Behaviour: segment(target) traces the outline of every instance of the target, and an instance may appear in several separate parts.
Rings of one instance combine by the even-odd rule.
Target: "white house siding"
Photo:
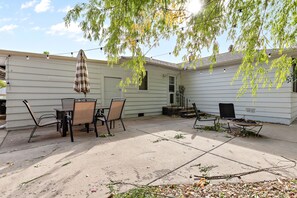
[[[76,93],[72,88],[75,74],[75,66],[76,62],[75,59],[71,60],[58,60],[34,57],[30,57],[27,61],[24,56],[11,56],[9,62],[7,69],[8,73],[6,77],[9,84],[7,88],[7,100],[6,104],[7,110],[7,116],[6,120],[8,129],[16,127],[31,125],[34,124],[25,106],[22,101],[24,98],[28,100],[37,117],[45,113],[54,113],[54,107],[61,107],[61,98],[75,98],[84,97],[84,95]],[[88,65],[90,82],[91,84],[91,91],[86,97],[97,98],[99,104],[101,101],[101,86],[99,64],[89,63]]]
[[[55,113],[53,108],[61,107],[61,98],[79,98],[84,96],[73,91],[73,84],[75,73],[76,58],[52,58],[48,60],[42,55],[32,54],[36,57],[30,56],[30,60],[26,60],[26,53],[20,53],[20,55],[12,55],[9,59],[7,69],[8,73],[6,77],[9,84],[7,88],[7,100],[6,104],[7,110],[7,129],[20,128],[34,124],[22,100],[27,99],[36,115],[36,117],[46,113]],[[163,74],[171,74],[178,77],[180,71],[165,68],[158,66],[148,65],[147,69],[149,73],[149,91],[140,91],[135,87],[126,88],[128,90],[121,95],[127,99],[124,111],[124,117],[136,117],[140,113],[144,113],[144,116],[161,114],[162,106],[167,105],[168,76],[163,78]],[[88,98],[97,98],[97,104],[110,105],[104,104],[104,76],[111,77],[119,77],[123,79],[131,74],[118,66],[109,67],[105,62],[101,61],[89,60],[87,62],[91,87],[91,91],[87,95]]]
[[[149,64],[145,66],[148,73],[148,90],[139,90],[138,85],[137,87],[133,86],[126,87],[122,95],[122,96],[126,98],[126,102],[124,110],[124,117],[138,117],[138,113],[142,113],[146,116],[159,115],[162,113],[162,106],[167,106],[168,84],[168,75],[172,75],[177,77],[177,87],[178,85],[178,80],[180,76],[180,72],[178,70],[168,69],[167,68]],[[116,67],[111,68],[107,66],[100,68],[102,77],[101,80],[101,84],[105,83],[104,82],[104,77],[116,77],[124,79],[130,76],[130,72],[126,71],[122,68]],[[102,94],[104,94],[104,85],[102,88]],[[165,77],[162,77],[164,73]],[[109,105],[108,103],[103,105]],[[101,96],[104,98],[104,95]]]
[[[231,85],[232,79],[239,65],[232,65],[234,66],[222,67],[216,67],[211,75],[208,69],[203,69],[201,74],[200,71],[188,71],[182,72],[181,82],[185,87],[185,94],[192,102],[196,102],[199,110],[212,114],[219,115],[219,103],[234,103],[236,116],[237,118],[244,117],[248,119],[286,124],[290,124],[291,120],[291,95],[292,85],[285,83],[282,88],[276,90],[275,88],[270,90],[261,88],[259,89],[256,97],[252,97],[250,93],[248,93],[238,98],[237,97],[237,93],[242,84],[240,80],[235,81],[233,85]],[[225,67],[226,72],[223,71]]]
[[[293,122],[297,117],[297,93],[292,93],[292,105],[291,103],[292,107],[292,115],[291,122]]]
[[[169,81],[168,76],[175,76],[177,81],[176,88],[178,87],[180,76],[180,72],[176,70],[168,69],[152,65],[148,65],[146,68],[148,72],[148,90],[139,90],[138,87],[128,87],[126,93],[123,93],[127,99],[125,111],[125,116],[130,117],[136,117],[140,113],[144,113],[144,116],[160,115],[162,112],[162,107],[167,106],[168,98],[168,91]]]

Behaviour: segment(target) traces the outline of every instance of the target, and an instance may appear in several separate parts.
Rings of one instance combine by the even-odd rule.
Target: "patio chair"
[[[193,127],[195,129],[203,129],[195,124],[197,124],[197,121],[201,121],[202,122],[206,121],[206,122],[208,121],[213,122],[213,125],[216,130],[216,124],[217,118],[215,117],[207,118],[203,118],[201,117],[199,112],[195,103],[192,103],[196,116],[196,117]]]
[[[226,119],[228,120],[227,122],[229,131],[232,132],[231,125],[230,127],[231,124],[235,127],[240,129],[240,131],[244,132],[248,131],[255,132],[258,137],[263,125],[262,123],[259,123],[253,120],[247,120],[244,118],[236,118],[235,114],[234,105],[233,103],[219,103],[220,118],[222,119]]]
[[[23,102],[27,108],[35,124],[35,126],[32,131],[29,138],[28,143],[29,143],[35,132],[38,127],[43,127],[56,124],[57,126],[57,131],[59,131],[59,121],[57,119],[55,114],[44,114],[37,119],[36,118],[27,100],[23,100]],[[45,119],[49,119],[51,118],[55,118],[55,120],[48,121],[43,123],[40,122]]]
[[[116,120],[120,120],[122,124],[124,131],[126,131],[122,118],[122,114],[126,99],[122,98],[113,98],[111,101],[109,111],[107,117],[103,114],[99,113],[102,112],[98,109],[96,117],[96,119],[102,121],[102,123],[105,123],[107,129],[109,134],[111,135],[110,130],[111,127],[112,129],[112,123],[114,128],[115,126],[115,122]],[[109,129],[108,122],[110,122],[110,127]]]
[[[85,124],[87,131],[88,133],[89,131],[89,124],[93,123],[95,125],[94,126],[96,137],[98,137],[98,135],[96,125],[96,119],[94,119],[95,110],[96,108],[96,104],[97,100],[96,99],[84,101],[79,99],[75,99],[74,102],[73,111],[72,116],[68,115],[68,122],[70,131],[71,141],[73,142],[74,140],[73,135],[73,131],[72,126],[76,125]]]
[[[74,104],[74,100],[76,99],[73,98],[62,98],[61,101],[63,110],[64,109],[72,109]]]
[[[222,119],[233,119],[237,118],[235,116],[234,104],[232,103],[219,103],[219,107],[220,117]]]

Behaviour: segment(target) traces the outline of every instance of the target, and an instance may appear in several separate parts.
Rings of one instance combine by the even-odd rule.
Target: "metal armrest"
[[[38,120],[38,125],[41,121],[41,120],[49,118],[53,118],[57,119],[57,118],[55,114],[43,114],[45,115],[40,116]]]
[[[45,114],[43,115],[38,119],[51,118],[55,117],[56,119],[56,115],[54,114]]]

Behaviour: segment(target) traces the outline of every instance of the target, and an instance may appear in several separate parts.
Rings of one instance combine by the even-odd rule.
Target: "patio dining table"
[[[67,115],[71,114],[73,112],[73,108],[54,108],[54,109],[56,112],[56,116],[61,122],[62,133],[62,137],[65,137],[67,135],[68,127]],[[109,108],[110,107],[105,107],[101,106],[103,107],[98,107],[96,110],[96,116],[101,115],[104,113],[104,110],[108,110]]]

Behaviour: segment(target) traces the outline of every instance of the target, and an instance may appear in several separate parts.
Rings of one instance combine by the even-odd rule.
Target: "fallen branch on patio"
[[[71,161],[70,161],[68,162],[67,162],[61,165],[62,167],[67,165],[71,163]]]
[[[231,179],[236,177],[240,179],[242,178],[240,177],[247,175],[256,173],[261,172],[270,172],[275,171],[279,169],[290,168],[296,167],[296,161],[283,157],[284,158],[288,160],[294,164],[295,165],[289,166],[285,166],[287,165],[281,166],[277,166],[266,168],[259,169],[251,171],[239,173],[231,174],[220,175],[214,176],[202,176],[194,175],[194,180],[201,180],[199,179],[203,178],[207,180],[211,180],[228,179],[226,180]],[[273,173],[276,174],[281,175],[278,173]]]
[[[21,185],[25,185],[38,179],[45,176],[50,174],[51,173],[48,173],[41,175],[32,179],[21,183]]]

